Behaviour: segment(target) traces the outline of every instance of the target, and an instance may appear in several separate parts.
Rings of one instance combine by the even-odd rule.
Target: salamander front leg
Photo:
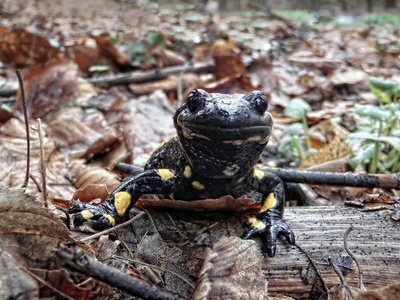
[[[136,176],[125,182],[110,194],[104,203],[98,206],[82,203],[78,203],[73,206],[67,211],[71,213],[77,213],[74,219],[74,226],[77,227],[88,221],[93,230],[102,230],[111,227],[120,222],[133,206],[142,194],[171,194],[174,190],[176,178],[173,170],[165,169],[156,169],[154,170],[148,170]]]
[[[276,242],[277,238],[280,234],[284,235],[290,244],[294,244],[295,238],[293,233],[283,218],[284,202],[285,202],[284,185],[282,181],[276,175],[255,169],[253,176],[253,189],[263,194],[262,206],[257,216],[249,218],[247,223],[248,229],[241,238],[248,239],[256,235],[261,234],[268,256],[274,257],[276,250]]]

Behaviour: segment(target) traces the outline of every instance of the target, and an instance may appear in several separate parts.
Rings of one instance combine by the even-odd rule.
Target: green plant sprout
[[[347,142],[353,151],[354,156],[349,162],[352,167],[361,166],[370,173],[394,173],[400,171],[400,132],[399,128],[400,106],[400,83],[390,79],[383,79],[372,77],[370,81],[372,91],[378,99],[378,106],[372,105],[354,105],[354,111],[361,119],[356,131],[348,136]]]
[[[316,151],[311,145],[311,141],[310,136],[308,130],[308,124],[306,116],[307,111],[311,111],[311,106],[301,98],[295,98],[290,101],[288,106],[284,109],[284,115],[287,116],[299,119],[301,119],[302,123],[294,123],[288,126],[282,133],[281,137],[290,136],[290,138],[284,140],[278,148],[279,152],[283,153],[289,151],[291,151],[295,157],[303,159],[316,152]],[[300,133],[304,133],[306,144],[306,151],[304,151],[302,140],[300,137]]]

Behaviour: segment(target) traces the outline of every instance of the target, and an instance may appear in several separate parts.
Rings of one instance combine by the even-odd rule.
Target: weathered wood
[[[339,279],[327,262],[330,255],[335,260],[348,257],[347,253],[344,249],[344,234],[351,224],[354,228],[348,238],[348,246],[360,263],[363,271],[363,282],[368,290],[378,288],[400,280],[400,237],[399,233],[400,223],[392,220],[389,214],[389,210],[370,212],[364,212],[358,209],[346,207],[298,207],[285,209],[285,218],[296,235],[296,243],[308,252],[321,274],[328,288],[339,284]],[[268,292],[289,295],[296,297],[308,297],[312,285],[304,283],[301,278],[301,273],[309,269],[309,263],[305,255],[301,253],[297,247],[288,245],[280,240],[275,258],[265,258],[263,266],[264,273],[269,281]],[[344,276],[346,282],[352,286],[357,287],[358,271],[354,262],[350,260],[350,265],[349,273]]]

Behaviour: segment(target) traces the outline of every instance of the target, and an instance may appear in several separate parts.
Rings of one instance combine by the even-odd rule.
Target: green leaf
[[[289,134],[290,135],[294,135],[303,134],[304,132],[304,131],[303,127],[301,123],[295,123],[291,124],[284,129],[281,135],[281,137],[282,137]]]
[[[146,50],[146,46],[142,42],[138,42],[138,43],[133,44],[132,49],[132,53],[136,55],[140,55],[145,53],[147,49]]]
[[[351,159],[349,161],[350,167],[354,168],[358,165],[364,165],[368,163],[372,160],[375,150],[376,144],[372,143],[373,144],[365,144],[355,151],[355,156]]]
[[[389,95],[380,89],[373,86],[371,86],[371,92],[377,97],[379,101],[385,103],[389,103],[390,101],[391,100]]]
[[[372,105],[356,105],[355,104],[354,109],[357,114],[361,116],[365,116],[375,120],[383,121],[387,121],[391,116],[391,113],[382,109],[379,107]]]
[[[90,66],[88,70],[90,72],[104,72],[110,70],[110,66],[104,65],[92,65],[94,66]]]
[[[269,27],[269,24],[265,22],[260,22],[262,23],[255,23],[253,24],[253,28],[256,30],[261,30],[265,29]]]
[[[201,18],[197,15],[189,15],[191,16],[186,16],[184,20],[186,21],[184,22],[191,23],[197,23],[200,19]]]
[[[163,43],[164,41],[164,36],[160,33],[154,32],[156,33],[151,33],[147,38],[148,42],[150,43],[151,47],[155,47]]]
[[[307,111],[311,111],[311,106],[301,98],[294,98],[294,99],[290,101],[288,106],[285,108],[284,113],[285,116],[289,116],[294,118],[298,118],[300,119],[304,117]]]
[[[398,150],[400,150],[400,139],[399,137],[391,136],[381,136],[379,137],[375,135],[367,133],[361,132],[355,132],[357,133],[353,133],[348,136],[349,139],[363,139],[369,141],[378,141],[388,143]]]
[[[390,78],[384,79],[375,77],[371,77],[370,81],[371,85],[372,86],[379,89],[383,91],[389,91],[399,85],[400,84]]]

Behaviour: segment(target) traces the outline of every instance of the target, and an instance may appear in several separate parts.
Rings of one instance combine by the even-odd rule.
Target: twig
[[[97,233],[81,239],[80,241],[82,242],[99,237],[102,235],[107,234],[117,229],[121,228],[130,224],[145,214],[144,212],[140,212],[140,213],[131,219],[125,222],[113,227]]]
[[[359,289],[366,290],[365,286],[363,284],[363,274],[361,266],[356,258],[348,246],[348,237],[349,233],[353,230],[353,226],[350,226],[346,231],[344,235],[344,247],[349,256],[354,260],[358,269],[358,286],[357,286]]]
[[[62,265],[70,269],[92,277],[128,293],[133,296],[145,299],[172,299],[179,299],[179,296],[174,294],[163,291],[156,286],[136,277],[130,276],[118,269],[102,263],[97,260],[87,256],[84,254],[82,249],[72,246],[68,247],[62,245],[56,249],[56,253],[59,258]]]
[[[39,142],[40,150],[40,171],[42,179],[42,189],[44,204],[47,209],[48,206],[47,196],[46,177],[46,171],[45,160],[44,155],[45,157],[44,150],[43,134],[40,117],[37,119],[38,125]]]
[[[392,189],[400,189],[400,178],[399,174],[362,174],[354,173],[324,172],[302,171],[287,169],[263,167],[263,171],[264,171],[276,174],[282,180],[286,182],[305,183],[311,184],[332,185],[348,186],[367,187],[375,188],[376,187]]]
[[[71,220],[70,215],[66,209],[60,206],[56,205],[55,204],[56,209],[57,209],[64,213],[66,217],[66,225],[69,230],[71,230],[71,228],[70,224]]]
[[[137,260],[129,258],[125,258],[117,255],[113,255],[114,258],[131,262],[138,264],[142,264],[148,266],[152,268],[158,269],[162,271],[167,272],[175,276],[180,279],[186,283],[191,287],[192,287],[194,290],[195,286],[183,277],[176,273],[172,271],[165,268],[161,267],[151,264],[147,263]]]
[[[18,69],[16,72],[19,81],[20,87],[23,110],[25,125],[26,132],[27,146],[27,163],[25,176],[25,180],[21,187],[21,188],[25,189],[27,187],[29,179],[30,165],[30,137],[29,126],[27,110],[25,94],[25,92],[22,78],[21,71]]]
[[[294,245],[306,256],[310,264],[314,270],[318,277],[321,282],[322,285],[327,296],[329,294],[329,290],[323,279],[322,275],[321,274],[317,268],[314,262],[310,256],[309,255],[307,251],[305,250],[300,246],[296,243]]]
[[[31,172],[29,175],[30,179],[34,182],[40,194],[41,192],[42,194],[42,189],[39,183],[33,175]]]

